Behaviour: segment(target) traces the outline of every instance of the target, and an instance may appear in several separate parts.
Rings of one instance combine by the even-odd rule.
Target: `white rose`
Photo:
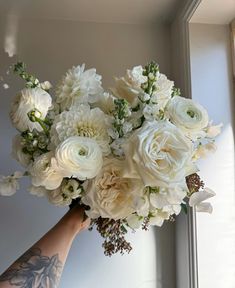
[[[16,191],[20,188],[18,180],[23,177],[23,173],[16,171],[13,175],[9,176],[6,176],[0,175],[0,195],[5,196],[11,196],[16,193]]]
[[[101,169],[103,163],[102,152],[99,146],[95,140],[85,137],[73,136],[68,138],[59,145],[56,150],[56,157],[58,164],[63,170],[66,177],[70,177],[72,176],[77,178],[80,180],[90,179],[95,177]]]
[[[23,140],[24,140],[20,135],[16,135],[13,139],[12,144],[12,157],[18,161],[22,166],[26,167],[31,163],[32,159],[31,160],[31,155],[28,154],[23,151],[24,143],[23,145]]]
[[[164,109],[167,103],[171,98],[173,86],[174,86],[174,82],[169,80],[168,79],[164,74],[159,73],[159,74],[155,83],[156,90],[153,94],[151,98],[151,100],[153,103],[157,103],[160,109]]]
[[[208,114],[206,110],[202,106],[198,104],[193,102],[193,100],[178,96],[175,96],[168,102],[167,109],[171,122],[183,131],[186,135],[194,140],[199,137],[205,137],[205,133],[203,130],[208,124]]]
[[[112,88],[111,90],[115,96],[119,98],[126,99],[132,107],[134,107],[138,104],[139,100],[139,97],[141,97],[145,94],[141,88],[141,84],[147,81],[147,77],[143,75],[143,68],[140,66],[136,66],[138,67],[135,67],[131,70],[127,70],[127,73],[125,77],[118,78],[114,78],[116,83],[115,88]]]
[[[142,193],[143,189],[142,182],[135,179],[123,178],[122,174],[125,163],[124,161],[113,158],[114,159],[106,159],[103,166],[101,171],[96,177],[96,178],[89,182],[88,186],[86,190],[85,195],[82,199],[82,202],[90,207],[91,209],[87,211],[87,215],[91,218],[98,218],[98,217],[114,219],[114,220],[123,219],[135,211],[134,200],[135,196]]]
[[[11,119],[14,126],[20,131],[30,130],[37,129],[38,131],[42,131],[42,128],[39,123],[30,121],[29,117],[28,117],[27,113],[33,110],[36,110],[39,118],[43,119],[46,117],[48,110],[52,104],[52,100],[50,95],[46,91],[42,89],[37,87],[38,88],[28,88],[21,91],[17,96],[13,102],[10,114]]]
[[[51,190],[55,189],[59,187],[63,179],[63,175],[61,169],[58,167],[57,162],[54,156],[53,152],[48,152],[44,154],[43,154],[36,158],[34,162],[30,168],[29,171],[32,180],[32,184],[37,187],[42,186],[49,190]]]
[[[124,145],[124,150],[128,164],[125,171],[125,177],[141,178],[146,186],[151,186],[153,187],[157,186],[168,187],[170,183],[177,183],[182,181],[184,177],[195,172],[195,168],[191,161],[192,157],[193,147],[191,141],[187,139],[177,127],[166,121],[158,122],[155,121],[151,122],[147,122],[130,137]]]

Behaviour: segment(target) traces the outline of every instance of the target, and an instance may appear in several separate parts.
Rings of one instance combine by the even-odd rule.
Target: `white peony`
[[[154,86],[155,84],[156,89],[151,97],[151,102],[158,104],[159,108],[160,109],[164,109],[167,103],[171,98],[174,82],[169,80],[168,79],[164,74],[159,73],[156,80]]]
[[[76,104],[86,103],[92,103],[96,102],[98,96],[103,93],[103,89],[101,85],[101,81],[102,77],[96,73],[96,69],[91,69],[85,70],[85,66],[84,64],[81,66],[74,67],[67,72],[57,90],[56,97],[56,103],[60,104],[62,111],[69,109],[72,106]]]
[[[23,177],[23,173],[18,171],[16,172],[10,176],[6,176],[0,175],[0,195],[5,196],[11,196],[16,193],[16,191],[20,188],[18,180]]]
[[[90,206],[90,210],[85,213],[91,218],[96,218],[100,217],[113,219],[115,220],[119,219],[123,219],[135,211],[134,200],[137,194],[141,194],[143,190],[143,186],[141,182],[135,179],[123,178],[122,174],[125,163],[124,161],[113,158],[114,159],[106,159],[102,168],[99,174],[91,181],[89,183],[82,201],[86,205]]]
[[[13,138],[12,145],[12,157],[19,162],[22,166],[26,167],[32,162],[32,158],[29,154],[24,152],[23,147],[24,149],[24,139],[18,134]]]
[[[154,121],[152,122],[147,122],[130,137],[124,145],[124,150],[127,160],[127,166],[125,172],[125,177],[141,178],[146,186],[150,186],[154,187],[159,186],[164,187],[168,187],[170,183],[177,183],[182,181],[184,177],[195,172],[195,167],[192,163],[191,158],[192,160],[193,147],[191,141],[188,140],[176,126],[166,121],[158,122]]]
[[[37,117],[43,120],[46,116],[49,109],[52,103],[51,97],[46,91],[42,89],[37,87],[38,88],[31,88],[23,89],[20,94],[14,99],[11,109],[10,115],[13,125],[20,131],[25,131],[29,129],[31,131],[35,129],[42,132],[42,128],[39,123],[30,121],[27,113],[33,110],[35,110],[37,114]]]
[[[187,136],[194,140],[199,137],[206,137],[205,132],[203,131],[208,124],[208,114],[206,110],[200,105],[192,101],[193,100],[178,96],[175,96],[168,102],[167,109],[169,115],[170,121],[183,131]]]
[[[59,167],[63,170],[64,175],[67,177],[76,177],[80,180],[90,179],[95,177],[101,169],[103,163],[102,152],[99,146],[95,140],[85,137],[74,136],[68,138],[57,147],[55,155],[58,162]]]
[[[141,88],[141,84],[146,82],[147,81],[147,77],[143,75],[143,68],[140,66],[136,66],[138,67],[135,67],[131,70],[127,70],[127,73],[125,77],[117,78],[115,78],[115,87],[111,89],[111,90],[115,96],[119,98],[126,99],[132,107],[134,107],[138,104],[139,100],[139,96],[140,97],[145,94]]]
[[[44,154],[43,154],[36,158],[34,162],[30,168],[29,171],[32,180],[32,184],[37,187],[42,186],[49,190],[51,190],[55,189],[59,187],[63,179],[63,176],[62,171],[59,167],[55,158],[53,152],[48,152]]]
[[[96,141],[99,145],[104,155],[108,155],[110,152],[109,141],[110,143],[110,138],[107,131],[109,126],[109,120],[105,114],[98,108],[90,109],[90,107],[86,105],[81,105],[74,107],[68,111],[63,112],[55,118],[54,122],[51,129],[51,141],[55,147],[65,140],[69,137],[74,136],[78,136],[91,138]]]

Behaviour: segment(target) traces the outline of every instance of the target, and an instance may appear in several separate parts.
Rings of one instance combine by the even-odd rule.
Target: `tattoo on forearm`
[[[58,287],[59,281],[63,267],[62,263],[59,259],[58,254],[51,257],[46,256],[42,256],[41,249],[37,248],[33,248],[29,250],[16,261],[16,268],[10,268],[0,276],[0,282],[7,281],[9,282],[9,284],[17,286],[21,288],[54,288]]]

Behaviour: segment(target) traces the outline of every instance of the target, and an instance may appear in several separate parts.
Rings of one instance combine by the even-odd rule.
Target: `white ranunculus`
[[[175,96],[168,102],[167,109],[169,115],[170,121],[183,131],[187,136],[194,140],[199,137],[205,137],[206,135],[204,130],[207,126],[209,120],[207,111],[200,105],[194,102],[193,100],[178,96]]]
[[[124,150],[128,164],[125,171],[125,176],[132,178],[141,178],[146,186],[150,186],[154,187],[159,186],[164,187],[168,187],[170,183],[178,183],[183,181],[184,177],[195,172],[195,167],[191,160],[193,151],[193,146],[190,140],[185,137],[179,129],[168,121],[158,122],[155,121],[151,122],[145,122],[142,127],[135,132],[126,142],[124,145]]]
[[[50,95],[44,90],[38,87],[36,88],[27,88],[22,90],[20,94],[14,99],[11,109],[10,116],[14,127],[23,132],[29,129],[31,131],[35,129],[42,132],[42,128],[39,123],[30,121],[27,113],[35,109],[40,119],[44,119],[46,117],[48,110],[52,103],[52,99]]]
[[[125,77],[117,78],[115,78],[115,87],[111,89],[111,90],[115,96],[119,98],[126,99],[132,107],[134,107],[138,104],[139,100],[139,96],[140,97],[145,94],[141,88],[141,84],[146,82],[147,81],[147,77],[143,75],[143,68],[140,66],[136,66],[138,67],[135,67],[131,70],[127,70],[127,73]]]
[[[169,80],[168,79],[164,74],[159,73],[159,74],[155,83],[156,90],[154,92],[151,98],[151,100],[153,103],[157,103],[160,109],[164,109],[166,105],[171,98],[174,82]]]
[[[55,189],[59,187],[63,179],[63,176],[62,171],[59,167],[55,158],[53,152],[48,152],[44,154],[43,154],[36,158],[34,162],[30,168],[29,171],[32,180],[32,184],[37,187],[42,186],[49,190],[51,190]]]
[[[84,103],[82,104],[92,103],[96,102],[99,95],[103,93],[103,90],[101,81],[102,77],[96,73],[96,69],[91,69],[85,70],[85,66],[84,64],[81,66],[74,67],[68,71],[62,80],[57,90],[56,97],[56,103],[60,104],[62,111],[70,109],[70,107],[74,105]]]
[[[99,146],[95,140],[85,137],[73,136],[68,138],[57,147],[55,155],[59,165],[64,172],[65,177],[75,177],[81,180],[90,179],[95,177],[99,172],[101,168],[103,163],[102,152]]]
[[[55,147],[68,138],[72,136],[88,137],[96,141],[99,145],[104,155],[110,154],[110,148],[109,146],[110,138],[108,134],[108,129],[111,125],[108,116],[102,111],[98,108],[90,109],[90,107],[86,105],[78,105],[80,106],[75,106],[68,111],[63,112],[55,118],[54,122],[51,128],[51,141]]]
[[[20,188],[18,180],[23,177],[23,173],[18,171],[13,174],[14,175],[9,176],[6,176],[0,175],[0,195],[5,196],[11,196],[16,193],[16,191]]]
[[[216,194],[214,191],[208,188],[204,188],[204,190],[202,191],[196,192],[192,194],[189,200],[189,205],[192,207],[196,207],[196,211],[199,212],[203,212],[212,213],[213,209],[212,205],[208,202],[203,202],[206,200],[215,196]]]
[[[31,155],[28,154],[23,151],[23,147],[24,147],[23,141],[24,139],[18,134],[13,138],[12,145],[12,157],[18,161],[22,166],[26,167],[30,164],[32,160]]]
[[[102,168],[99,174],[91,181],[89,183],[84,196],[82,199],[82,202],[90,207],[90,210],[87,211],[87,215],[91,218],[96,218],[100,217],[113,219],[115,220],[120,219],[124,219],[135,211],[135,205],[134,200],[137,195],[141,194],[143,190],[143,186],[142,182],[135,179],[123,178],[122,174],[125,163],[124,161],[113,158],[114,159],[106,159]]]

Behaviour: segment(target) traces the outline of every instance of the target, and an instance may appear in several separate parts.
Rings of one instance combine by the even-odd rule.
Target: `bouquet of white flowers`
[[[48,81],[41,83],[32,75],[27,73],[24,64],[20,62],[14,66],[14,72],[26,81],[26,87],[18,94],[13,102],[10,114],[13,125],[19,132],[13,140],[13,156],[25,168],[25,172],[16,172],[10,176],[0,176],[0,195],[13,195],[19,187],[18,180],[24,176],[30,176],[32,185],[28,190],[34,195],[47,197],[52,204],[60,206],[78,204],[86,206],[86,215],[92,219],[92,228],[95,224],[97,229],[105,239],[103,246],[107,256],[119,252],[130,252],[131,246],[124,237],[129,229],[135,230],[141,227],[146,230],[149,225],[161,226],[165,220],[172,220],[183,210],[187,213],[187,205],[195,206],[198,211],[212,212],[211,204],[204,201],[216,194],[209,188],[205,188],[198,174],[196,163],[198,159],[215,150],[214,137],[220,133],[221,125],[213,126],[209,120],[207,111],[200,105],[191,100],[180,96],[180,92],[166,76],[160,73],[158,65],[153,62],[144,67],[139,66],[127,71],[125,77],[115,78],[115,87],[108,93],[102,88],[101,77],[94,69],[85,70],[85,65],[74,67],[68,71],[57,88],[53,99],[50,94],[51,85]]]

